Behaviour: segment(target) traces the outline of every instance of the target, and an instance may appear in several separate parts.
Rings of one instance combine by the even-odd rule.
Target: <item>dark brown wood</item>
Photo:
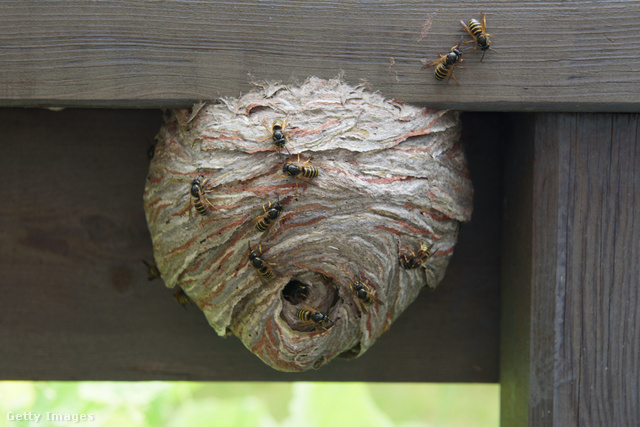
[[[533,115],[514,115],[507,123],[512,134],[509,144],[504,145],[504,218],[502,234],[501,297],[500,377],[501,409],[500,419],[503,426],[526,426],[528,421],[530,360],[529,356],[531,328],[531,247],[533,200],[533,152],[534,132]]]
[[[501,384],[519,382],[516,387],[521,398],[511,399],[503,393],[503,414],[513,415],[518,422],[503,417],[504,425],[524,425],[522,409],[528,412],[529,426],[606,425],[617,426],[635,425],[640,417],[639,394],[640,380],[637,370],[640,357],[640,309],[638,285],[640,278],[640,187],[639,116],[603,114],[539,114],[530,119],[529,125],[517,130],[525,133],[520,142],[532,148],[534,161],[532,172],[524,169],[525,181],[533,181],[531,219],[507,216],[506,227],[514,227],[523,237],[522,248],[530,246],[529,277],[522,277],[522,283],[503,281],[505,313],[515,286],[529,295],[531,309],[509,317],[504,314]],[[511,340],[507,322],[530,326],[527,339]],[[504,260],[521,262],[526,255],[507,254]],[[526,376],[512,368],[518,363],[529,369]],[[525,388],[528,396],[525,401],[521,395]],[[507,191],[507,198],[514,195]]]
[[[354,84],[364,79],[387,96],[434,107],[469,110],[638,111],[640,107],[640,40],[637,27],[638,5],[634,0],[602,1],[538,1],[518,2],[497,0],[483,4],[468,0],[455,2],[422,0],[386,1],[345,0],[339,2],[291,0],[278,2],[169,0],[161,1],[26,0],[0,3],[0,76],[0,106],[70,106],[151,107],[186,106],[198,100],[209,100],[249,91],[252,81],[275,80],[289,83],[315,76],[330,78],[342,73],[347,81]],[[488,32],[493,35],[493,50],[480,62],[481,53],[464,51],[466,68],[455,73],[461,85],[436,81],[432,69],[422,70],[421,59],[433,60],[459,42],[464,33],[459,21],[478,17],[481,11],[487,12]]]
[[[289,380],[380,381],[449,381],[494,382],[498,380],[498,299],[500,227],[502,114],[463,114],[463,138],[467,146],[471,174],[476,193],[473,221],[462,226],[456,251],[443,284],[435,291],[425,290],[419,298],[362,358],[352,361],[337,360],[318,371],[299,374],[284,374],[271,370],[233,338],[219,338],[196,307],[181,308],[160,280],[149,281],[142,260],[152,260],[151,245],[142,207],[142,194],[148,165],[147,152],[160,125],[162,113],[158,110],[66,110],[59,112],[42,110],[0,109],[0,201],[0,295],[0,380]]]

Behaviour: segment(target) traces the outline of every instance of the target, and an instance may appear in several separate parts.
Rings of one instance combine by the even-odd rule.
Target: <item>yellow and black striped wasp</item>
[[[307,306],[307,309],[298,309],[296,312],[296,317],[302,321],[309,324],[313,324],[317,331],[319,327],[325,330],[329,329],[324,326],[325,322],[331,324],[330,327],[336,324],[329,318],[327,314],[322,313]]]
[[[193,302],[193,300],[186,294],[182,288],[178,288],[178,290],[174,293],[173,297],[185,310],[187,305]]]
[[[253,268],[255,269],[264,285],[269,280],[273,279],[275,276],[274,272],[270,265],[277,265],[274,263],[270,263],[261,257],[263,252],[259,242],[259,253],[256,253],[251,247],[248,241],[249,249],[249,253],[248,258]],[[274,257],[268,258],[270,259]]]
[[[291,144],[290,139],[288,134],[285,130],[289,123],[289,117],[287,116],[284,121],[279,119],[274,121],[270,128],[267,124],[263,124],[267,130],[267,131],[271,133],[271,138],[275,147],[277,152],[280,153],[284,148],[290,156],[288,148],[286,147],[286,143]]]
[[[300,160],[300,154],[298,154],[298,163],[286,162],[283,166],[282,172],[286,175],[291,176],[296,178],[296,193],[298,186],[298,179],[300,179],[308,182],[308,180],[317,177],[319,173],[319,169],[316,167],[309,164],[311,159],[311,156],[305,161],[301,163]]]
[[[190,192],[191,196],[191,202],[198,213],[203,216],[207,215],[209,210],[209,206],[217,211],[220,211],[211,202],[204,197],[204,194],[214,191],[212,190],[208,191],[204,190],[206,183],[210,180],[207,178],[201,182],[199,177],[193,180],[191,184],[191,188]]]
[[[446,55],[439,54],[440,58],[431,62],[421,61],[423,64],[423,69],[436,65],[435,76],[436,80],[444,80],[446,84],[452,76],[458,85],[459,83],[455,77],[454,72],[454,67],[465,68],[457,64],[463,62],[462,53],[459,48],[461,43],[460,41],[458,44],[451,48],[450,52]]]
[[[428,245],[425,243],[421,243],[420,248],[417,253],[410,251],[413,256],[409,257],[405,254],[404,254],[399,257],[399,261],[402,268],[407,269],[414,269],[420,267],[424,267],[424,265],[432,255],[431,251],[435,243]]]
[[[256,218],[256,222],[255,227],[258,231],[264,232],[263,236],[267,234],[283,211],[284,207],[280,201],[279,197],[276,192],[277,199],[276,203],[272,205],[270,201],[268,202],[270,207],[266,208],[263,202],[263,207],[264,213]]]
[[[367,314],[367,307],[375,303],[381,305],[385,304],[381,300],[374,295],[373,290],[370,286],[361,281],[355,281],[350,284],[351,291],[357,298],[362,304],[363,311]]]
[[[293,305],[296,305],[304,301],[308,298],[308,292],[309,290],[307,285],[297,280],[291,280],[285,287],[282,292],[284,299]]]
[[[475,42],[475,46],[473,50],[480,48],[483,52],[482,57],[480,61],[482,61],[487,50],[490,50],[491,42],[489,38],[491,35],[486,33],[486,14],[481,12],[480,17],[480,21],[475,19],[470,19],[468,26],[461,19],[460,23],[467,33],[471,36],[473,40],[463,42],[466,43]]]

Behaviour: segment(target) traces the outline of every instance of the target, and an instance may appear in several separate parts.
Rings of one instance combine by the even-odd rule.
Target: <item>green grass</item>
[[[0,382],[0,427],[88,425],[94,427],[141,427],[145,426],[190,427],[274,426],[297,427],[334,426],[366,427],[389,426],[414,427],[458,426],[491,427],[499,425],[499,386],[492,384],[405,384],[367,383],[214,383],[170,382],[14,382]],[[46,421],[48,413],[63,417],[92,415],[93,421]],[[39,422],[9,420],[12,414],[41,414]]]

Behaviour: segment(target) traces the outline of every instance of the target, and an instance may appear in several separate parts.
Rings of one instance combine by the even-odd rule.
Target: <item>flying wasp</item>
[[[263,251],[259,242],[259,253],[256,253],[251,247],[248,241],[249,247],[249,253],[248,258],[254,268],[258,274],[264,285],[267,281],[273,279],[275,275],[273,270],[269,265],[277,265],[274,263],[270,263],[263,259],[262,256]],[[274,257],[268,258],[270,259]]]
[[[385,304],[373,294],[372,288],[361,281],[355,281],[350,284],[350,288],[353,294],[360,300],[363,305],[363,309],[366,314],[367,311],[366,306],[369,306],[375,303],[381,305]]]
[[[207,215],[209,209],[207,205],[216,210],[219,211],[211,202],[204,197],[204,194],[214,191],[212,190],[207,191],[203,189],[210,178],[208,178],[201,182],[199,177],[193,180],[191,184],[191,188],[190,192],[191,196],[191,201],[195,209],[199,214],[203,216]]]
[[[455,77],[454,72],[454,67],[465,68],[457,64],[463,62],[462,53],[459,49],[461,41],[457,45],[453,46],[447,55],[443,55],[439,54],[440,58],[434,61],[428,63],[423,60],[423,69],[436,65],[435,76],[436,80],[444,80],[446,84],[452,76],[458,85],[459,83]]]
[[[475,46],[473,50],[480,48],[483,52],[482,57],[480,61],[482,61],[487,50],[491,49],[491,42],[489,38],[491,35],[486,33],[486,14],[481,12],[480,17],[481,22],[475,19],[470,19],[468,27],[461,19],[460,23],[467,33],[471,36],[473,40],[463,42],[466,43],[475,42]]]
[[[406,254],[401,255],[399,259],[400,264],[402,268],[407,269],[414,269],[423,266],[428,260],[432,256],[431,251],[434,245],[434,242],[430,245],[424,244],[426,243],[421,243],[420,248],[417,253],[417,254],[410,250],[412,256],[408,258]]]
[[[279,119],[274,121],[270,128],[267,124],[263,124],[269,133],[270,131],[272,140],[277,152],[280,153],[284,149],[291,155],[286,145],[287,141],[290,145],[290,139],[288,133],[284,132],[289,123],[289,117],[287,116],[284,121]]]
[[[313,323],[317,330],[319,327],[327,331],[328,328],[324,327],[323,323],[327,322],[334,326],[335,324],[328,316],[328,315],[312,309],[309,306],[309,309],[300,309],[296,311],[296,317],[304,322],[309,323]]]
[[[277,199],[276,203],[272,205],[269,200],[269,206],[270,207],[266,208],[263,202],[263,209],[265,213],[257,217],[255,227],[259,231],[264,232],[263,235],[267,234],[283,211],[284,207],[280,201],[279,197],[276,192]]]
[[[298,179],[300,179],[308,182],[308,180],[317,177],[319,173],[319,169],[317,167],[309,165],[311,158],[310,156],[306,161],[300,163],[300,156],[298,153],[298,163],[286,162],[283,166],[282,172],[286,175],[291,176],[296,178],[296,193],[298,186]]]

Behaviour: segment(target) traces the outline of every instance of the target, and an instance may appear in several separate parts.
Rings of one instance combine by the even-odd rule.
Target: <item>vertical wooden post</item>
[[[503,250],[503,299],[501,369],[503,425],[560,426],[586,425],[633,426],[640,417],[640,298],[640,128],[638,114],[539,114],[521,117],[516,122],[514,143],[507,151],[505,234]]]

